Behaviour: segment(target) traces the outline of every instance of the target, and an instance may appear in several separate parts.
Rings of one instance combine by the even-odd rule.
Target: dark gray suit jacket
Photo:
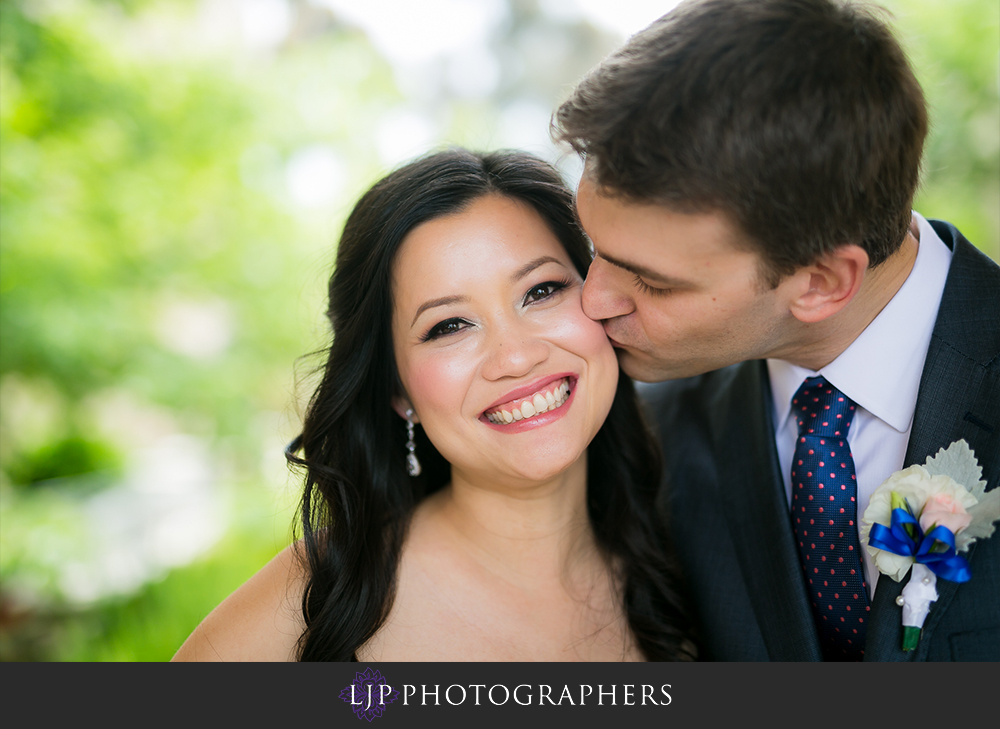
[[[675,543],[688,580],[701,633],[701,659],[740,661],[806,661],[823,660],[793,538],[787,502],[774,441],[773,410],[765,361],[751,361],[696,377],[638,387],[665,450],[666,478],[662,502],[665,524]],[[998,487],[1000,473],[1000,268],[947,223],[931,221],[935,231],[954,252],[922,376],[904,467],[919,463],[959,438],[967,441],[981,463],[988,490]],[[878,581],[867,635],[865,659],[873,661],[942,660],[1000,660],[1000,530],[991,538],[976,542],[967,554],[973,574],[971,581],[961,585],[939,579],[939,596],[926,621],[918,650],[902,652],[901,608],[894,603],[904,584],[882,575]]]

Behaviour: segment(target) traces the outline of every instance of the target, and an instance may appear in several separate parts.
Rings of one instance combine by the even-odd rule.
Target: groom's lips
[[[605,323],[605,333],[613,347],[618,348],[627,348],[627,346],[619,341],[613,337],[608,329],[608,325]]]

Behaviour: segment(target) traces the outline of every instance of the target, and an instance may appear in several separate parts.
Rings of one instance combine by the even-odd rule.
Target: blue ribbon
[[[892,511],[890,528],[880,524],[874,524],[871,530],[869,540],[870,545],[899,555],[913,557],[915,561],[924,564],[937,576],[943,579],[959,583],[968,582],[971,578],[971,569],[966,559],[955,552],[955,535],[944,526],[937,526],[924,535],[918,521],[908,509],[897,508]]]
[[[919,548],[918,543],[907,528],[908,524],[916,535],[923,536],[917,519],[908,511],[902,508],[895,508],[891,514],[891,526],[887,528],[881,524],[875,523],[870,531],[869,545],[903,556],[914,556]]]

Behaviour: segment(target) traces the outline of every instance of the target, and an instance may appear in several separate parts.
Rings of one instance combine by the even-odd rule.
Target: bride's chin
[[[572,471],[576,467],[585,466],[584,452],[577,453],[575,457],[565,453],[557,455],[541,454],[534,458],[521,458],[514,467],[514,474],[524,481],[540,484],[551,482],[560,478]]]

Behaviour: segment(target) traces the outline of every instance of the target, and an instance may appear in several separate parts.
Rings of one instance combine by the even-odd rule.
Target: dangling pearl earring
[[[421,472],[421,466],[415,454],[413,410],[408,408],[406,412],[407,426],[407,437],[406,448],[408,452],[406,459],[407,463],[407,471],[411,477],[419,476]]]

